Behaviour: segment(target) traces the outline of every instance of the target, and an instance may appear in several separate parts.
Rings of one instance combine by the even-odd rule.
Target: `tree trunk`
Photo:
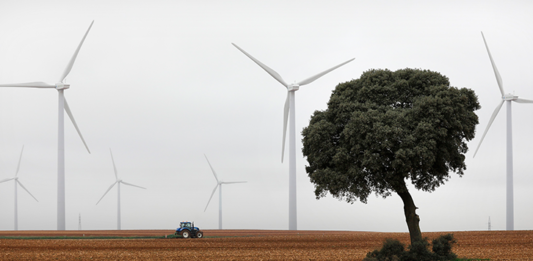
[[[416,207],[412,198],[404,182],[400,185],[404,187],[396,190],[397,193],[401,198],[404,204],[404,213],[406,218],[406,222],[410,233],[411,244],[422,239],[421,231],[419,227],[419,223],[420,219],[416,212],[417,207]]]

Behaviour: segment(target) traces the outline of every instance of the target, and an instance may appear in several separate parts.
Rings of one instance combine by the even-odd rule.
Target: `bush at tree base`
[[[385,240],[382,248],[368,253],[364,261],[408,261],[449,260],[455,260],[458,256],[451,251],[453,245],[456,241],[453,236],[453,234],[440,235],[437,239],[432,241],[432,253],[429,249],[429,244],[426,237],[420,241],[416,241],[408,247],[408,251],[405,251],[405,245],[396,239],[387,239]]]
[[[453,234],[445,234],[447,235],[442,235],[436,239],[432,241],[432,249],[434,253],[445,258],[445,259],[442,260],[452,260],[457,258],[457,255],[455,254],[451,251],[452,245],[458,242],[454,239]]]
[[[387,238],[384,242],[382,249],[378,250],[374,250],[373,252],[369,252],[364,260],[369,261],[379,260],[380,261],[393,261],[400,260],[399,258],[404,254],[405,250],[405,246],[401,242],[396,239]]]

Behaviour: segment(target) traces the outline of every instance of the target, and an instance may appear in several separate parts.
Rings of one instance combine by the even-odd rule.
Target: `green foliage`
[[[405,252],[403,256],[402,257],[401,261],[417,261],[438,260],[444,260],[442,259],[441,259],[435,254],[429,251],[428,246],[429,248],[429,244],[427,241],[427,237],[422,240],[414,242],[408,247],[409,251]]]
[[[468,149],[466,141],[473,139],[478,118],[474,111],[480,108],[476,95],[471,89],[451,87],[448,78],[436,72],[414,69],[404,69],[393,72],[388,70],[370,70],[363,73],[359,79],[339,84],[333,92],[328,103],[328,108],[324,111],[315,111],[311,118],[309,126],[302,131],[303,139],[303,153],[307,158],[309,165],[305,168],[314,186],[317,199],[325,196],[328,192],[335,197],[351,203],[358,199],[365,203],[372,192],[384,197],[390,196],[392,192],[404,191],[405,179],[410,179],[415,188],[426,191],[433,191],[449,179],[449,170],[461,176],[466,168],[464,155]]]
[[[452,260],[457,258],[457,255],[455,254],[451,251],[452,247],[452,245],[456,243],[456,241],[453,236],[453,234],[449,234],[445,235],[442,235],[432,241],[432,251],[436,254],[447,259],[444,260]]]
[[[451,250],[452,246],[456,241],[453,236],[453,234],[449,234],[443,235],[432,241],[432,253],[429,249],[429,244],[426,238],[422,240],[414,242],[408,247],[408,251],[404,251],[404,245],[396,239],[385,239],[382,249],[373,251],[368,253],[364,261],[412,261],[443,260],[441,261],[450,260],[457,260],[457,256]]]
[[[395,261],[400,260],[400,257],[404,254],[405,246],[401,242],[396,239],[392,239],[388,238],[384,242],[382,249],[378,250],[374,250],[373,252],[369,252],[364,260],[367,261],[372,261],[376,260],[383,261]]]

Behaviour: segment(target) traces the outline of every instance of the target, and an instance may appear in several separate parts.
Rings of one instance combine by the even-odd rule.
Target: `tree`
[[[450,170],[462,176],[466,168],[464,155],[468,149],[466,142],[474,138],[478,118],[474,111],[480,109],[477,97],[471,89],[451,87],[448,78],[436,72],[416,69],[404,69],[393,72],[388,70],[370,70],[363,73],[359,79],[339,84],[332,93],[326,111],[315,111],[311,118],[309,126],[303,129],[303,153],[307,158],[309,165],[306,170],[311,181],[315,186],[316,199],[326,196],[328,192],[334,197],[352,204],[358,199],[365,204],[371,192],[385,198],[395,193],[400,196],[404,204],[404,212],[410,235],[411,242],[422,240],[417,209],[406,184],[410,180],[416,189],[431,192],[448,180]]]

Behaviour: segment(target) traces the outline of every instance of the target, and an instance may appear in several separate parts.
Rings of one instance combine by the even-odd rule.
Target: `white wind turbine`
[[[65,230],[65,172],[64,137],[64,110],[67,113],[78,133],[88,152],[90,153],[89,149],[83,138],[62,91],[69,88],[70,84],[65,83],[65,79],[70,72],[83,43],[94,22],[93,20],[74,53],[59,80],[57,84],[50,84],[43,82],[33,82],[9,84],[0,84],[0,87],[19,87],[42,88],[55,88],[58,92],[58,191],[57,198],[58,202],[57,213],[57,230]]]
[[[485,39],[483,33],[481,32],[496,78],[501,94],[502,101],[499,104],[495,109],[490,119],[474,155],[474,158],[483,140],[504,102],[506,102],[507,112],[507,136],[506,143],[507,141],[506,152],[507,153],[506,160],[506,230],[514,230],[514,221],[513,176],[513,162],[512,139],[512,116],[511,103],[512,101],[520,103],[533,103],[533,100],[522,99],[509,93],[504,92],[502,80],[491,54]]]
[[[214,189],[204,211],[205,212],[213,196],[217,189],[218,187],[219,189],[219,229],[222,229],[222,185],[225,184],[245,183],[246,183],[246,181],[226,182],[218,179],[218,178],[215,171],[208,160],[206,155],[204,154],[205,157],[208,163],[217,182],[217,184]]]
[[[239,47],[233,43],[232,44],[252,60],[280,83],[287,88],[287,96],[284,108],[283,133],[282,150],[281,159],[283,163],[287,123],[289,116],[289,111],[290,111],[289,134],[289,230],[297,230],[297,211],[296,188],[296,161],[295,128],[295,91],[299,90],[299,87],[310,83],[318,79],[328,73],[354,60],[355,58],[349,60],[297,83],[287,84],[278,73],[256,59]]]
[[[121,208],[120,191],[120,187],[121,183],[125,185],[127,185],[144,189],[147,189],[130,183],[128,183],[118,178],[117,170],[115,164],[111,149],[110,150],[116,180],[108,189],[96,204],[97,205],[113,187],[116,183],[117,187],[117,194],[118,198],[117,205],[117,229],[121,231]]]
[[[0,181],[0,183],[6,182],[12,180],[14,181],[14,230],[18,230],[18,199],[17,194],[18,196],[17,189],[18,185],[19,185],[31,196],[38,202],[38,201],[22,184],[18,179],[18,174],[19,172],[22,155],[24,149],[23,145],[21,152],[18,163],[16,172],[14,177],[12,178],[5,179]]]

